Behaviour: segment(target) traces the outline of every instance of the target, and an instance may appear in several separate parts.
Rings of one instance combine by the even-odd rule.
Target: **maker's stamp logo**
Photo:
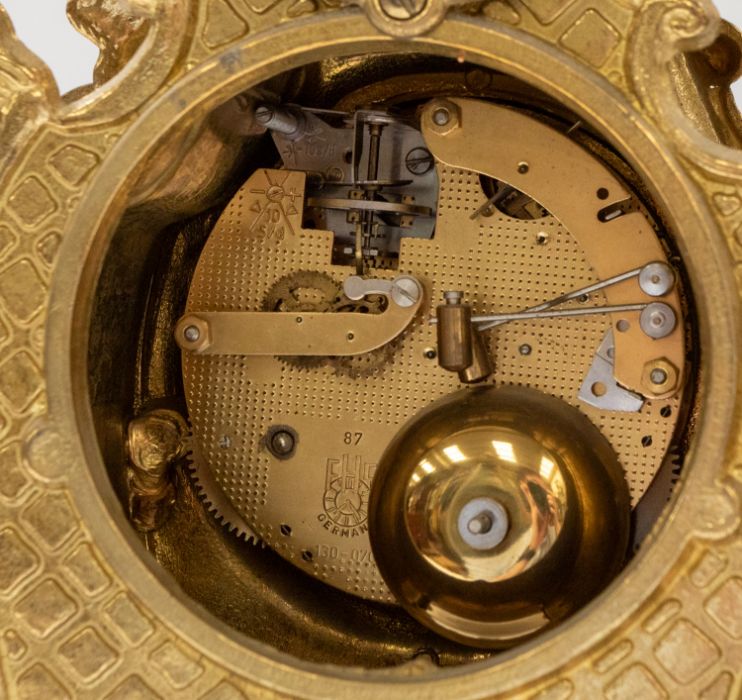
[[[371,481],[376,465],[365,462],[362,456],[346,454],[339,458],[327,459],[325,489],[323,500],[324,511],[318,517],[324,528],[333,534],[343,537],[355,537],[367,532],[368,503]]]
[[[255,214],[249,226],[249,233],[264,240],[282,241],[287,235],[296,235],[290,220],[299,216],[298,208],[304,193],[298,190],[299,179],[291,172],[286,175],[279,171],[263,170],[264,182],[256,182],[265,186],[250,188],[248,202],[249,210]]]

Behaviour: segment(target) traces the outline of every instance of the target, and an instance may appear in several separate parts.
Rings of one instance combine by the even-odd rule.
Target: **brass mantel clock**
[[[0,5],[0,698],[483,698],[732,699],[742,694],[742,383],[740,379],[742,260],[742,122],[729,88],[742,71],[742,37],[703,0],[69,0],[69,18],[101,49],[94,84],[60,96],[48,68],[21,44]]]

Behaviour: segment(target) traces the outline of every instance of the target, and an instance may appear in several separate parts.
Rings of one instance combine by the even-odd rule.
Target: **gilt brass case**
[[[102,49],[92,85],[61,97],[48,68],[20,42],[0,5],[0,567],[0,697],[335,698],[588,698],[739,697],[742,687],[742,545],[740,534],[742,478],[742,380],[739,373],[742,336],[742,123],[728,88],[742,67],[742,38],[721,21],[710,0],[486,0],[474,3],[451,0],[69,0],[70,19]],[[560,626],[507,653],[462,655],[449,648],[451,667],[439,667],[422,658],[397,663],[407,629],[388,623],[389,644],[366,636],[366,607],[343,612],[302,578],[276,581],[266,566],[261,590],[274,612],[249,623],[271,630],[277,618],[312,632],[288,643],[278,632],[268,642],[228,624],[229,605],[219,615],[194,601],[200,590],[211,590],[213,559],[190,559],[168,549],[170,574],[146,552],[160,547],[156,536],[136,536],[123,506],[126,427],[90,377],[115,378],[121,392],[137,395],[138,388],[121,373],[115,334],[127,332],[140,301],[130,296],[129,275],[144,259],[157,260],[147,228],[166,229],[176,208],[182,218],[215,215],[208,207],[232,187],[220,177],[237,161],[236,148],[212,114],[236,95],[298,67],[324,61],[326,85],[341,83],[347,69],[370,71],[367,55],[448,60],[504,74],[532,87],[591,125],[634,170],[666,221],[688,276],[696,317],[699,379],[687,454],[670,502],[639,552],[601,595]],[[146,221],[134,221],[125,246],[115,234],[128,211],[142,201],[151,206]],[[185,555],[199,551],[195,525],[179,514]],[[675,365],[664,359],[637,370],[637,382],[657,367],[677,377]],[[145,497],[168,500],[172,494],[143,479]],[[355,655],[377,649],[375,668],[360,668]],[[137,447],[155,479],[158,463],[144,444]],[[322,639],[332,658],[317,658],[312,635]],[[106,280],[105,324],[95,298]],[[480,74],[470,71],[466,90],[476,95]],[[159,415],[164,430],[179,432],[183,426]],[[171,380],[153,371],[146,375],[150,386]],[[235,552],[227,545],[215,551],[229,563]]]

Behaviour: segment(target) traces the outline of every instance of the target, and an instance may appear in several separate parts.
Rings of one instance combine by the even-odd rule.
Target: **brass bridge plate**
[[[420,307],[423,298],[419,297],[408,307],[401,307],[392,302],[382,314],[301,312],[292,314],[277,312],[201,312],[184,316],[176,326],[176,339],[182,349],[199,354],[293,356],[351,356],[370,352],[391,342],[407,327]],[[190,343],[185,336],[187,329],[198,329],[199,339]]]
[[[356,380],[329,367],[303,367],[275,357],[183,355],[184,383],[192,424],[205,464],[240,513],[261,538],[286,559],[323,581],[364,598],[394,602],[373,561],[368,539],[367,501],[376,463],[401,424],[430,402],[459,388],[457,376],[443,370],[424,352],[435,345],[435,328],[426,321],[445,289],[465,289],[476,313],[518,310],[599,280],[580,244],[554,217],[526,221],[501,214],[469,219],[485,199],[476,172],[440,165],[440,196],[434,240],[402,238],[398,271],[374,270],[374,276],[392,278],[402,273],[414,276],[425,286],[425,299],[416,318],[397,341],[386,365],[376,375]],[[340,284],[354,271],[331,263],[332,232],[301,229],[305,174],[282,170],[259,170],[249,179],[226,209],[204,248],[190,290],[186,313],[260,310],[275,281],[300,269],[327,273]],[[534,320],[505,325],[486,334],[495,362],[494,384],[525,384],[563,399],[582,410],[610,439],[626,472],[634,504],[645,491],[663,459],[677,420],[679,399],[648,400],[639,413],[607,412],[578,402],[578,389],[611,322],[606,316]],[[269,427],[288,424],[299,434],[294,458],[276,460],[262,444]],[[518,351],[525,344],[533,349],[527,356]],[[607,303],[598,293],[589,303]],[[658,245],[652,233],[649,251]]]

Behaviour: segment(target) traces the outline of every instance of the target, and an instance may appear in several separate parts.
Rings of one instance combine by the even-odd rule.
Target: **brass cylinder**
[[[463,292],[444,292],[446,303],[438,306],[436,310],[437,320],[437,335],[439,364],[444,369],[457,372],[464,370],[472,364],[473,357],[472,342],[471,309],[469,305],[461,303]]]
[[[471,327],[472,362],[467,368],[459,371],[459,378],[462,383],[476,383],[484,380],[491,375],[494,370],[492,360],[487,348],[482,332],[474,326]]]

